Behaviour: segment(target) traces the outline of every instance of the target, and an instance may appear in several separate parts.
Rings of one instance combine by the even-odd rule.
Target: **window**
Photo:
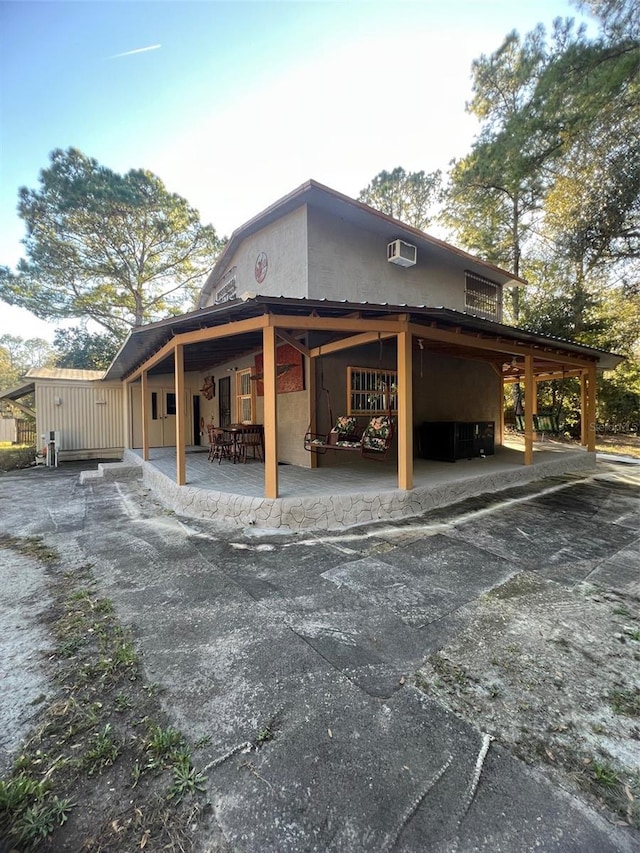
[[[235,300],[237,296],[236,267],[234,266],[225,272],[223,276],[219,280],[216,285],[216,289],[214,303],[216,305],[221,304],[228,301]]]
[[[165,412],[167,416],[176,416],[176,397],[175,392],[166,392],[166,408]]]
[[[251,380],[251,369],[248,369],[237,372],[237,416],[240,423],[253,423],[253,392]]]
[[[465,307],[474,313],[487,319],[502,321],[502,287],[494,282],[467,271],[465,275]]]
[[[157,392],[153,391],[151,394],[151,412],[152,420],[158,420],[158,397]]]
[[[372,415],[390,412],[397,412],[397,371],[352,367],[348,367],[347,374],[347,388],[348,410],[347,415]]]

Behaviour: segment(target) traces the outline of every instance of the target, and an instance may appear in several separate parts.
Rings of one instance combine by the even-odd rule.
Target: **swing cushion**
[[[341,416],[337,418],[332,432],[337,433],[341,436],[345,436],[345,437],[353,435],[356,431],[357,421],[356,417],[350,416]]]
[[[382,452],[387,449],[388,440],[392,430],[392,421],[390,417],[382,415],[371,419],[363,434],[362,441],[362,446],[365,450]]]

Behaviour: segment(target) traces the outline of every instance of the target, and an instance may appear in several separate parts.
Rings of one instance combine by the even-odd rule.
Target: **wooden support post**
[[[533,373],[533,357],[529,355],[524,356],[525,368],[525,393],[524,416],[524,439],[525,443],[524,458],[524,465],[531,465],[533,462],[533,415],[535,392],[535,385]]]
[[[596,449],[596,370],[595,365],[588,369],[588,423],[587,450],[593,453]]]
[[[589,417],[588,412],[588,395],[587,391],[588,381],[588,376],[586,371],[583,371],[580,378],[581,388],[581,406],[580,410],[581,416],[581,445],[586,447],[588,443],[588,421]]]
[[[265,498],[278,498],[278,464],[277,441],[277,404],[276,345],[276,331],[274,327],[268,326],[263,329],[264,417],[265,451]]]
[[[181,485],[186,485],[186,455],[185,450],[186,428],[185,395],[184,370],[184,345],[180,344],[175,346],[174,355],[175,383],[176,417],[176,484]]]
[[[316,363],[314,358],[310,357],[306,359],[306,364],[308,368],[308,384],[307,382],[309,405],[310,431],[314,433],[317,432],[317,400]],[[310,468],[318,468],[318,453],[310,453]]]
[[[409,331],[402,331],[397,336],[397,365],[398,387],[397,391],[398,409],[398,488],[406,491],[413,489],[413,405],[412,336]]]
[[[498,395],[498,412],[497,429],[495,439],[496,445],[504,445],[505,421],[504,388],[504,382],[501,374],[499,378]]]
[[[141,415],[142,437],[142,457],[144,461],[149,461],[149,411],[148,388],[148,375],[147,371],[143,371],[141,375]]]

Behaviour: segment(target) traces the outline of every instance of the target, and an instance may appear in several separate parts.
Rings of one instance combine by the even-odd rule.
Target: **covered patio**
[[[264,497],[264,466],[258,462],[243,464],[209,462],[204,447],[187,447],[185,455],[186,484],[178,486],[175,481],[175,448],[151,448],[146,462],[140,450],[126,450],[124,460],[127,465],[141,467],[143,479],[166,505],[175,511],[191,516],[209,518],[244,526],[294,530],[311,529],[331,529],[385,519],[407,518],[484,493],[497,491],[547,477],[586,472],[594,468],[595,455],[582,447],[549,440],[534,443],[532,464],[523,466],[524,439],[510,435],[492,456],[449,463],[420,459],[414,460],[414,484],[411,490],[397,489],[397,461],[391,460],[373,465],[356,459],[348,466],[309,469],[291,465],[279,465],[279,498],[271,499]]]

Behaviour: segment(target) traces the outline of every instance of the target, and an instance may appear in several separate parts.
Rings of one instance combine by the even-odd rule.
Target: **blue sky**
[[[425,0],[386,2],[335,0],[328,2],[235,2],[156,0],[145,2],[0,1],[0,263],[14,267],[21,254],[24,225],[15,212],[19,186],[35,187],[52,149],[73,146],[119,172],[141,167],[157,173],[170,190],[183,195],[220,234],[226,234],[310,177],[354,197],[379,171],[400,165],[410,170],[445,168],[452,158],[467,153],[477,127],[463,109],[470,94],[470,63],[476,56],[494,51],[512,28],[524,34],[540,21],[549,27],[556,16],[579,16],[568,0]],[[52,337],[53,329],[23,312],[0,303],[0,333]]]

